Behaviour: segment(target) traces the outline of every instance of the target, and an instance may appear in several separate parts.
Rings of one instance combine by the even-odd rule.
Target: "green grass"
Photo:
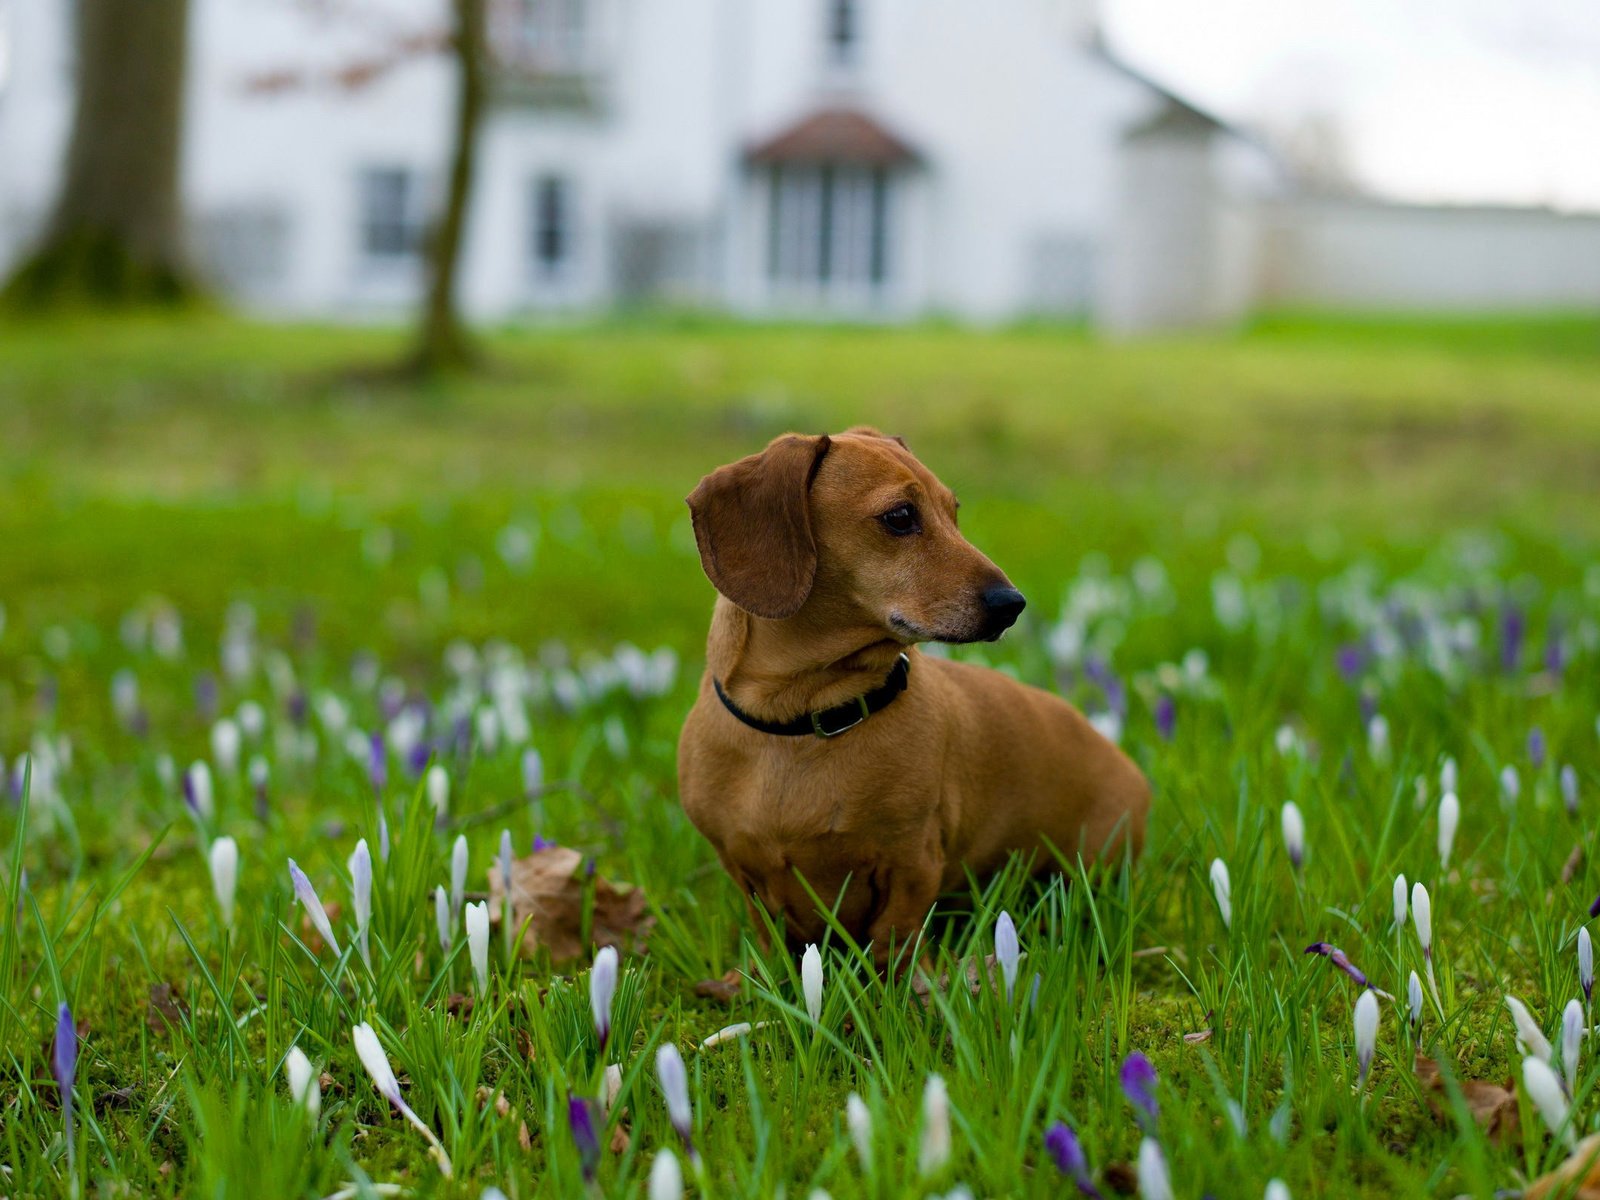
[[[1600,880],[1592,846],[1600,802],[1599,325],[1591,320],[1404,324],[1282,316],[1237,337],[1112,345],[1073,331],[854,330],[657,322],[494,336],[492,377],[400,391],[353,370],[399,353],[392,331],[265,327],[221,319],[11,324],[0,335],[0,757],[55,761],[54,782],[0,808],[0,1195],[71,1194],[49,1039],[61,999],[79,1022],[77,1173],[91,1195],[315,1196],[393,1182],[425,1196],[567,1195],[583,1188],[566,1099],[599,1092],[604,1064],[588,1019],[587,966],[507,961],[491,938],[491,988],[466,1012],[446,1000],[475,992],[463,937],[440,949],[428,889],[445,882],[455,828],[435,829],[417,782],[395,761],[384,794],[394,851],[376,867],[371,972],[351,950],[347,858],[359,836],[377,846],[377,806],[364,767],[314,712],[291,747],[288,694],[339,695],[357,729],[379,729],[385,688],[445,705],[462,643],[522,671],[532,738],[554,787],[524,802],[519,747],[442,753],[480,891],[504,826],[523,853],[536,833],[591,854],[603,875],[643,886],[656,921],[647,956],[626,956],[609,1060],[621,1065],[626,1149],[601,1154],[600,1190],[639,1195],[657,1149],[677,1145],[653,1073],[659,1044],[684,1051],[706,1194],[875,1196],[1065,1194],[1042,1145],[1050,1121],[1071,1122],[1106,1193],[1141,1139],[1116,1075],[1126,1053],[1143,1051],[1161,1073],[1159,1135],[1179,1196],[1258,1196],[1278,1176],[1299,1196],[1493,1195],[1562,1159],[1526,1098],[1516,1136],[1491,1143],[1446,1095],[1433,1112],[1410,1071],[1419,1048],[1459,1080],[1521,1076],[1504,994],[1524,999],[1553,1038],[1578,985],[1574,941]],[[702,473],[787,429],[837,429],[864,421],[898,433],[963,497],[963,528],[1031,598],[1022,627],[980,657],[1102,712],[1115,701],[1088,665],[1107,662],[1127,700],[1123,740],[1157,791],[1148,854],[1132,873],[1099,890],[1002,878],[945,900],[929,924],[927,955],[947,968],[990,951],[998,912],[1015,917],[1024,954],[1017,997],[958,987],[924,1003],[840,937],[828,945],[821,1021],[806,1016],[796,961],[756,949],[743,904],[675,803],[674,739],[695,687],[712,593],[698,566],[682,499]],[[218,679],[222,712],[259,702],[272,781],[262,822],[243,771],[218,771],[215,819],[196,823],[162,769],[210,756],[211,717],[195,703],[200,676]],[[1392,929],[1391,882],[1400,871],[1432,891],[1439,993],[1414,1039],[1403,1016],[1406,973],[1424,967],[1414,932]],[[1355,985],[1304,946],[1334,941],[1387,992],[1371,1080],[1358,1090],[1351,1048]],[[410,1102],[454,1160],[445,1182],[420,1137],[372,1089],[349,1038],[363,1019],[376,1028]],[[923,1084],[937,1072],[949,1084],[954,1156],[930,1180],[918,1176]],[[660,695],[611,686],[622,644],[675,652],[681,668]],[[331,903],[343,957],[317,951],[288,886],[292,856]],[[222,928],[204,850],[222,833],[241,845],[239,918]],[[1435,849],[1439,766],[1457,759],[1463,820],[1448,872]],[[281,1063],[297,1044],[327,1076],[319,1120],[291,1105]],[[873,1112],[873,1170],[863,1171],[844,1128],[849,1091]],[[1573,1109],[1580,1131],[1600,1129],[1597,1058],[1585,1052]],[[1282,803],[1305,812],[1309,861],[1294,873],[1278,833]],[[145,733],[128,728],[111,704],[119,671],[136,677]],[[747,981],[729,1006],[698,997],[693,985],[735,968]],[[1224,927],[1206,876],[1218,856],[1232,877],[1232,927]],[[768,1023],[746,1038],[698,1051],[707,1034],[737,1022]],[[1556,772],[1570,762],[1579,780],[1579,815],[1564,811]],[[1505,617],[1527,621],[1517,662],[1501,664]],[[182,648],[157,653],[149,629],[175,617]],[[1362,703],[1387,718],[1389,750],[1371,746]],[[230,628],[249,669],[225,673],[220,649]],[[1152,717],[1161,695],[1176,705],[1171,741]],[[150,1006],[163,983],[179,1000],[171,1022]],[[1338,671],[1338,650],[1365,648],[1353,679]],[[1503,804],[1499,775],[1519,770],[1520,800]],[[1533,727],[1549,746],[1542,768],[1528,758]]]

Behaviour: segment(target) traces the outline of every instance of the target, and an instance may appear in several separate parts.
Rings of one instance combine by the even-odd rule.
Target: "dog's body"
[[[1032,855],[1035,868],[1119,858],[1142,845],[1149,790],[1139,770],[1064,700],[990,670],[918,654],[917,640],[969,641],[998,636],[1022,609],[1022,596],[955,529],[955,499],[898,441],[861,429],[835,438],[778,438],[765,452],[714,472],[690,498],[703,564],[720,592],[708,640],[707,671],[679,743],[679,784],[685,809],[746,895],[785,919],[790,937],[818,941],[825,925],[806,887],[880,957],[916,935],[938,892],[997,869],[1011,852]],[[751,728],[729,706],[757,720],[784,721],[853,700],[882,685],[903,652],[911,658],[907,689],[883,709],[837,737],[783,736]]]

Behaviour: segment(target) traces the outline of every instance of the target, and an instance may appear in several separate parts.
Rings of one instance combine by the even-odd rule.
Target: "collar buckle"
[[[809,714],[813,731],[817,737],[824,739],[835,737],[863,723],[871,714],[865,695],[854,698],[860,714],[848,713],[851,718],[848,722],[833,728],[824,727],[822,718],[836,712],[846,708],[842,705],[834,709],[814,711]]]

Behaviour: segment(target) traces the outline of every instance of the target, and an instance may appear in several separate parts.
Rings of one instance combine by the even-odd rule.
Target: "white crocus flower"
[[[1140,1200],[1172,1200],[1174,1195],[1165,1157],[1159,1143],[1155,1138],[1146,1136],[1141,1142],[1138,1155],[1138,1179]]]
[[[288,866],[295,895],[319,935],[336,957],[341,953],[325,910],[308,878],[293,860],[289,858]]]
[[[1457,791],[1458,771],[1456,760],[1452,757],[1447,756],[1442,763],[1440,771],[1440,786],[1441,792],[1450,793]]]
[[[1449,865],[1460,817],[1460,801],[1454,792],[1447,792],[1441,799],[1438,812],[1438,850],[1441,861],[1441,869],[1447,870]]]
[[[373,873],[371,856],[365,839],[360,838],[348,862],[352,880],[352,913],[355,921],[357,947],[365,964],[371,969],[370,946],[371,900]]]
[[[1576,1136],[1569,1120],[1569,1105],[1560,1081],[1548,1063],[1537,1057],[1527,1057],[1523,1064],[1523,1079],[1526,1090],[1552,1133],[1563,1139],[1570,1148],[1576,1148]]]
[[[1408,910],[1407,906],[1408,884],[1407,877],[1403,873],[1396,876],[1393,887],[1393,907],[1394,921],[1397,931],[1403,930],[1407,921]]]
[[[1412,912],[1418,939],[1428,963],[1428,968],[1431,975],[1432,942],[1431,899],[1425,885],[1419,882],[1412,887]]]
[[[451,861],[451,910],[453,915],[459,915],[463,905],[468,868],[468,848],[465,834],[458,836],[453,845]]]
[[[1368,731],[1369,754],[1374,761],[1381,764],[1388,762],[1390,747],[1390,733],[1388,721],[1382,714],[1375,714],[1368,723]]]
[[[1369,989],[1362,992],[1356,1003],[1354,1013],[1354,1036],[1359,1068],[1359,1086],[1364,1088],[1375,1053],[1380,1013],[1376,995]]]
[[[675,1043],[665,1042],[658,1048],[656,1058],[657,1076],[671,1123],[693,1159],[692,1141],[693,1127],[686,1071],[680,1051]]]
[[[858,1094],[852,1091],[846,1100],[846,1121],[851,1140],[864,1171],[870,1174],[873,1166],[873,1135],[871,1114],[866,1104]]]
[[[947,1087],[941,1076],[932,1073],[926,1081],[923,1097],[923,1118],[919,1152],[919,1173],[925,1178],[935,1175],[945,1167],[951,1155],[951,1139],[950,1114]]]
[[[1419,1028],[1423,1010],[1423,992],[1422,985],[1417,973],[1413,970],[1409,974],[1408,995],[1410,1022],[1414,1032]]]
[[[305,1108],[312,1118],[316,1119],[320,1111],[320,1080],[310,1061],[298,1045],[289,1050],[285,1060],[285,1066],[290,1095],[293,1102]]]
[[[1291,1194],[1287,1186],[1282,1180],[1274,1178],[1268,1182],[1264,1196],[1264,1200],[1291,1200]]]
[[[996,922],[994,938],[995,958],[1001,969],[1005,996],[1008,1004],[1014,994],[1020,959],[1020,947],[1014,922],[1009,913],[1003,910]]]
[[[232,929],[234,922],[239,857],[237,843],[232,837],[225,836],[214,839],[209,852],[209,865],[215,894],[224,927]]]
[[[808,944],[803,953],[801,963],[801,976],[802,990],[805,1007],[810,1020],[815,1024],[820,1021],[824,981],[823,965],[820,953],[815,944]]]
[[[1586,1003],[1592,996],[1595,978],[1593,943],[1587,927],[1582,927],[1579,931],[1577,942],[1577,953],[1580,984],[1585,994]]]
[[[1305,829],[1303,816],[1300,809],[1292,800],[1283,804],[1281,816],[1282,833],[1286,851],[1293,867],[1298,871],[1302,865],[1305,855]]]
[[[1585,1032],[1585,1017],[1583,1004],[1576,998],[1568,1002],[1563,1012],[1562,1036],[1561,1040],[1563,1075],[1570,1093],[1576,1094],[1578,1083],[1578,1068],[1582,1042]]]
[[[361,1023],[352,1028],[352,1039],[360,1059],[379,1091],[428,1141],[442,1174],[448,1179],[452,1174],[452,1166],[442,1144],[430,1127],[423,1122],[405,1101],[396,1078],[378,1037],[369,1024]]]
[[[1215,899],[1225,927],[1231,928],[1232,909],[1231,904],[1231,880],[1227,866],[1222,859],[1217,858],[1212,861],[1210,868],[1210,880]]]
[[[648,1185],[648,1200],[680,1200],[683,1195],[683,1182],[682,1171],[677,1158],[671,1149],[664,1148],[657,1152],[652,1164]]]
[[[436,887],[434,891],[436,926],[442,950],[448,954],[453,941],[453,922],[447,889],[441,885]]]
[[[1506,995],[1505,1002],[1512,1015],[1519,1049],[1523,1054],[1535,1057],[1547,1064],[1553,1062],[1553,1048],[1525,1005],[1516,996]]]
[[[592,1016],[601,1053],[604,1053],[611,1031],[613,1001],[617,987],[619,974],[619,960],[617,950],[612,946],[605,946],[597,952],[590,975],[590,996]]]
[[[487,903],[481,901],[465,905],[465,921],[471,965],[480,997],[486,995],[488,987],[488,961],[489,919]]]
[[[197,759],[189,768],[186,777],[189,798],[197,815],[208,824],[215,818],[215,807],[213,782],[209,764]]]
[[[429,767],[426,778],[426,791],[429,801],[435,812],[436,821],[442,823],[448,818],[450,794],[450,778],[443,765],[435,764]]]
[[[234,720],[225,717],[218,720],[213,724],[210,737],[213,757],[219,770],[225,775],[234,775],[238,768],[242,740],[239,727]]]

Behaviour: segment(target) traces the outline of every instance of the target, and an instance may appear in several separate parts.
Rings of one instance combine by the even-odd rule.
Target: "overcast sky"
[[[1373,190],[1422,201],[1518,203],[1600,211],[1600,0],[1102,0],[1102,23],[1113,48],[1132,64],[1220,115],[1281,131],[1308,117],[1336,130],[1348,173]]]

